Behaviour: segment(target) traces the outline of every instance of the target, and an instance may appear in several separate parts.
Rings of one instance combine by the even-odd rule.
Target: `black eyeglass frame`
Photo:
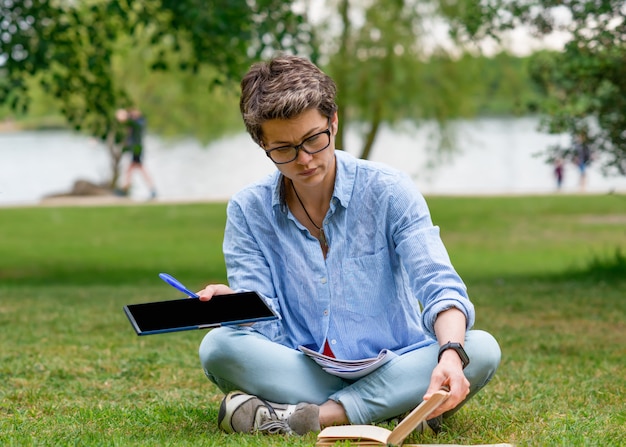
[[[286,164],[291,162],[297,159],[300,149],[310,155],[312,155],[323,151],[329,147],[331,142],[331,132],[330,128],[331,124],[329,119],[328,128],[325,130],[312,135],[306,138],[299,144],[294,146],[288,145],[277,147],[269,150],[265,150],[266,155],[270,158],[274,164]],[[313,152],[308,151],[304,147],[307,141],[320,136],[320,135],[325,134],[328,136],[328,144],[322,148]],[[283,150],[288,148],[292,148],[295,149],[295,155],[291,160],[278,162],[272,158],[271,153],[278,150]]]

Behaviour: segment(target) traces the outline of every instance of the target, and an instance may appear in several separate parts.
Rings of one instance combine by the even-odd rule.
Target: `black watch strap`
[[[470,360],[462,345],[459,343],[452,342],[448,342],[441,346],[439,350],[438,357],[438,362],[439,362],[444,351],[451,349],[455,350],[459,356],[462,362],[463,370],[470,364]]]

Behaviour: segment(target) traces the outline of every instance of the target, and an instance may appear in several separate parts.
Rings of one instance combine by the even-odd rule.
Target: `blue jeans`
[[[341,403],[351,424],[367,424],[392,418],[412,409],[419,403],[429,386],[432,371],[437,363],[438,343],[432,344],[397,357],[368,375],[355,381],[346,380],[327,373],[312,360],[299,351],[279,344],[252,330],[224,327],[214,329],[207,334],[200,345],[199,356],[206,375],[224,393],[234,390],[241,390],[272,402],[294,404],[305,402],[321,404],[330,399]],[[463,371],[470,383],[470,393],[464,403],[488,383],[495,373],[500,361],[500,348],[495,339],[485,331],[473,330],[466,334],[465,349],[470,359],[470,365]],[[450,414],[461,408],[457,406]]]

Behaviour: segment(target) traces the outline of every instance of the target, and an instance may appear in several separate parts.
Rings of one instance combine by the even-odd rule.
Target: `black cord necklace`
[[[324,255],[328,251],[329,247],[323,228],[317,225],[313,220],[306,209],[294,186],[293,182],[290,183],[297,199],[305,213],[308,218],[315,228],[319,231],[319,235],[317,238],[321,245]]]

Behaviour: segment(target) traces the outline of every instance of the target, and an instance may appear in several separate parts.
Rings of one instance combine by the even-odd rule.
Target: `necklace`
[[[290,183],[297,199],[306,215],[314,227],[319,231],[319,235],[317,238],[321,245],[324,255],[328,251],[329,247],[323,228],[317,225],[313,220],[306,209],[294,186],[293,182]]]

